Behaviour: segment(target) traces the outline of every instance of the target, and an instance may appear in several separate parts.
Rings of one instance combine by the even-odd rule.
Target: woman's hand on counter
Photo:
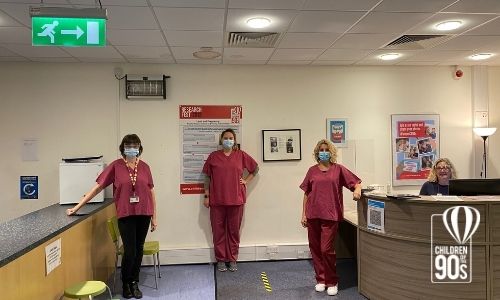
[[[66,214],[69,216],[70,215],[74,215],[72,214],[76,213],[77,209],[75,209],[74,207],[66,210]]]

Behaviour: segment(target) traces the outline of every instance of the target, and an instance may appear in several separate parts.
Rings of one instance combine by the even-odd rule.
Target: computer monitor
[[[451,179],[449,182],[449,195],[464,196],[489,195],[500,195],[500,179]]]

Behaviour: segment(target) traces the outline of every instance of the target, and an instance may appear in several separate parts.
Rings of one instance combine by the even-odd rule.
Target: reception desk
[[[402,200],[372,195],[364,195],[357,205],[358,247],[358,285],[360,293],[371,299],[437,299],[441,300],[474,299],[500,299],[500,197],[462,197],[463,201],[437,201],[430,197],[423,197],[419,199]],[[433,262],[431,254],[431,215],[441,214],[450,207],[463,205],[476,208],[480,214],[480,223],[472,238],[472,274],[470,283],[435,283],[431,282]],[[368,229],[367,224],[368,199],[384,202],[384,232]],[[434,219],[432,237],[434,244],[453,244],[454,240],[443,224],[442,217],[438,222]]]
[[[79,216],[67,216],[65,212],[68,207],[55,204],[13,220],[0,224],[0,299],[60,299],[65,288],[79,281],[92,280],[107,280],[114,270],[114,246],[107,232],[106,220],[116,214],[112,199],[107,199],[104,203],[88,204],[83,208],[89,211],[89,215]],[[46,275],[46,246],[61,238],[61,264]]]

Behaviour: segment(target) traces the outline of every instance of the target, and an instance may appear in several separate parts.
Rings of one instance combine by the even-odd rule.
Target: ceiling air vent
[[[281,33],[269,32],[230,32],[226,34],[226,43],[225,47],[242,48],[273,48],[277,41]]]
[[[390,43],[383,49],[407,50],[411,50],[426,49],[434,46],[440,43],[449,38],[449,35],[403,35]]]

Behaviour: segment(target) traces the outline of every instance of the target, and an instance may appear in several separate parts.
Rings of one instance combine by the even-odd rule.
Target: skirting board
[[[271,245],[240,246],[239,257],[238,261],[254,261],[277,260],[302,259],[306,259],[311,257],[308,244],[275,244]],[[213,250],[213,248],[195,248],[191,249],[166,249],[160,251],[160,263],[163,265],[178,264],[210,263],[215,261]],[[153,265],[153,261],[152,256],[144,256],[143,261],[143,265]]]

